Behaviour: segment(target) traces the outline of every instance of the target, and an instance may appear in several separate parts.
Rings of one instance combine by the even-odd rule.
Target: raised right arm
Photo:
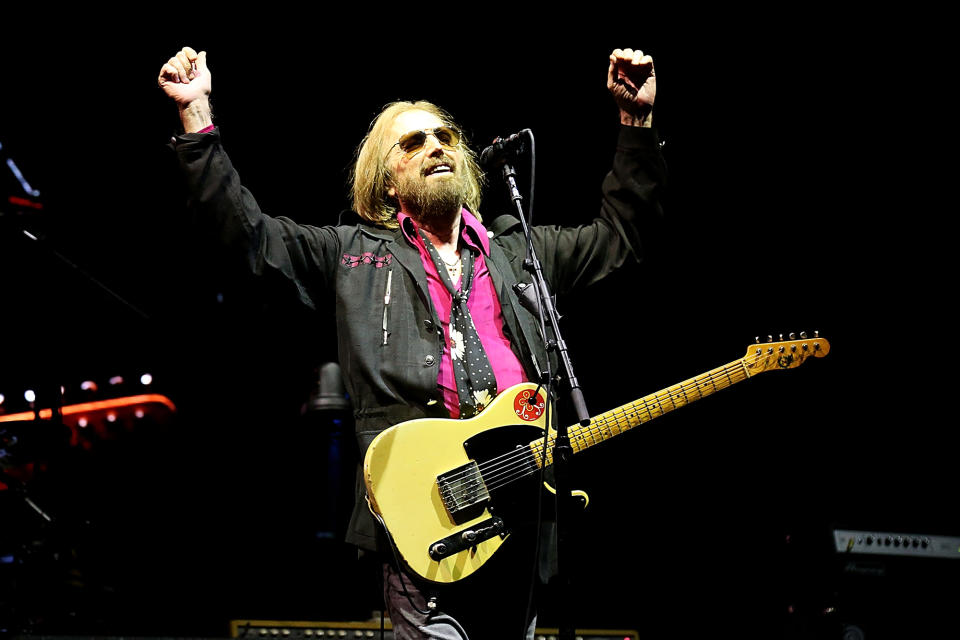
[[[269,278],[279,276],[294,285],[301,302],[315,309],[321,290],[330,288],[340,254],[340,242],[336,228],[301,225],[286,217],[272,217],[263,213],[251,193],[244,187],[221,143],[220,132],[216,129],[200,132],[213,126],[209,103],[211,75],[207,66],[205,52],[195,53],[193,49],[186,47],[163,65],[157,82],[177,104],[185,133],[174,139],[173,146],[177,154],[188,197],[188,207],[197,217],[199,226],[216,238],[256,276]]]

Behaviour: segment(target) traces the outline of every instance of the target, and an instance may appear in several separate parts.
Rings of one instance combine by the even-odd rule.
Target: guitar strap
[[[420,234],[441,278],[452,297],[448,347],[450,352],[457,389],[461,419],[473,417],[492,401],[497,393],[496,381],[491,365],[480,340],[468,307],[468,301],[474,274],[474,255],[466,245],[460,251],[462,273],[459,286],[455,287],[437,250],[421,229]]]

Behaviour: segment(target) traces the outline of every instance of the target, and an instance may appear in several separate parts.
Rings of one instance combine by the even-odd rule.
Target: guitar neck
[[[623,433],[663,415],[749,378],[750,374],[745,359],[739,359],[594,417],[586,426],[577,425],[567,428],[572,450],[577,453]],[[546,457],[544,462],[543,451],[544,442],[541,437],[529,444],[538,467],[552,464],[555,434],[551,433],[548,439]]]

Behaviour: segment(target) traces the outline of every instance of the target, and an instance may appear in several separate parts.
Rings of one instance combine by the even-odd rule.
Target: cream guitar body
[[[528,402],[537,386],[533,384],[521,384],[500,393],[482,413],[470,419],[422,419],[405,422],[381,433],[369,446],[364,462],[364,476],[370,509],[381,519],[402,559],[414,573],[434,582],[449,583],[469,576],[485,563],[509,536],[509,516],[520,501],[533,505],[538,485],[534,472],[539,469],[529,442],[543,438],[546,418],[544,395],[542,390],[533,405]],[[485,470],[477,460],[488,461]],[[523,477],[527,482],[511,482]]]

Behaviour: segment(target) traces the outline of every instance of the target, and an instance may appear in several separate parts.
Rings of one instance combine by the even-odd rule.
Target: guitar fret
[[[654,417],[650,411],[649,407],[646,402],[645,400],[641,399],[640,402],[642,402],[647,413],[649,417],[649,420],[653,420]]]
[[[701,389],[701,382],[697,381],[694,385],[694,389],[697,391],[698,397],[697,399],[701,399],[704,397],[702,392]]]

